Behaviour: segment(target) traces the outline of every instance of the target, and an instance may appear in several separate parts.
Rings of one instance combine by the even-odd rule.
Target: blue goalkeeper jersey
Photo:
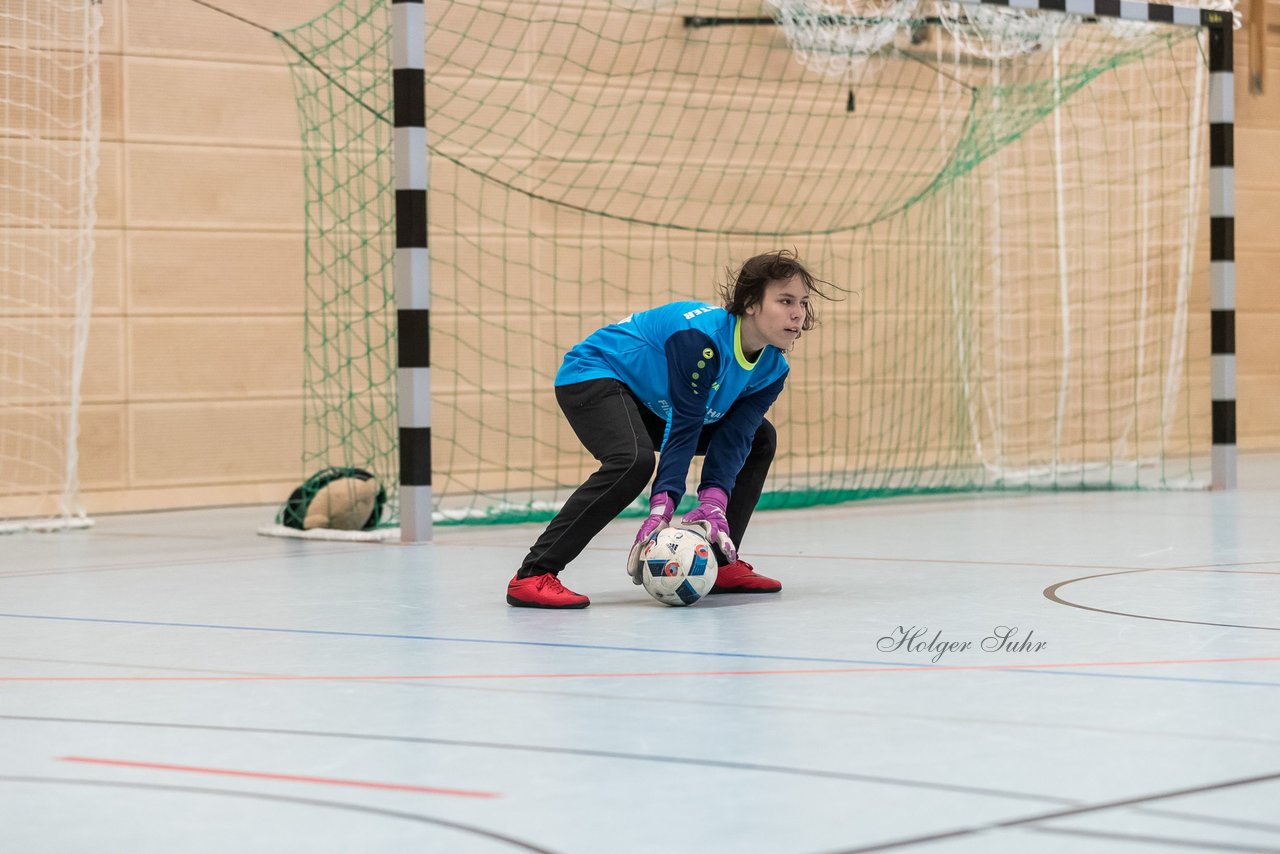
[[[666,427],[652,493],[669,493],[677,503],[684,493],[687,474],[703,426],[719,422],[707,448],[699,489],[714,486],[730,493],[764,415],[782,390],[789,368],[782,351],[768,344],[752,363],[742,354],[740,320],[722,308],[692,301],[675,303],[640,312],[594,332],[567,353],[554,382],[559,387],[593,379],[613,378],[625,383],[645,406],[665,420]]]

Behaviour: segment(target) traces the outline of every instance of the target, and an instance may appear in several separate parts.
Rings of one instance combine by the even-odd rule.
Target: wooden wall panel
[[[81,491],[107,490],[121,490],[129,487],[126,419],[127,409],[125,404],[117,403],[87,403],[81,410],[81,432],[79,440]],[[86,494],[83,500],[91,508],[96,502]]]
[[[1250,372],[1239,377],[1237,388],[1238,397],[1237,418],[1238,437],[1242,448],[1275,449],[1279,444],[1276,439],[1276,424],[1280,424],[1280,395],[1276,391],[1280,386],[1280,373],[1274,372],[1266,373]]]
[[[229,400],[299,398],[302,385],[302,362],[296,317],[269,318],[251,317],[220,318],[153,317],[132,319],[129,331],[129,394],[131,399],[160,400]]]
[[[1276,102],[1280,94],[1280,68],[1275,67],[1280,58],[1280,48],[1273,47],[1269,48],[1267,71],[1265,77],[1263,95],[1253,95],[1248,92],[1247,75],[1247,46],[1238,32],[1233,48],[1236,101],[1235,119],[1237,132],[1255,128],[1259,129],[1280,130],[1280,106]]]
[[[124,306],[124,284],[123,231],[98,227],[94,233],[93,290],[92,313],[93,318],[120,315]]]
[[[1280,313],[1280,238],[1272,242],[1272,248],[1258,247],[1245,247],[1237,250],[1237,299],[1241,308],[1253,312],[1265,312]]]
[[[300,315],[304,296],[302,238],[298,233],[265,234],[259,233],[181,231],[130,232],[127,242],[130,260],[128,301],[133,314],[208,314],[241,315],[260,313]]]
[[[1263,95],[1250,94],[1248,83],[1248,30],[1236,31],[1233,47],[1236,106],[1235,169],[1237,200],[1236,206],[1238,413],[1239,444],[1242,449],[1280,449],[1280,345],[1280,237],[1275,224],[1280,221],[1280,162],[1275,154],[1280,148],[1280,35],[1267,33],[1267,66]],[[1270,4],[1268,19],[1274,25],[1278,17],[1276,4]]]
[[[231,230],[251,233],[260,230],[299,230],[303,203],[303,189],[299,153],[291,152],[132,143],[127,150],[127,205],[130,227],[194,230]]]
[[[1236,190],[1236,234],[1237,248],[1256,247],[1267,249],[1276,248],[1280,241],[1280,237],[1277,233],[1276,224],[1280,222],[1280,188],[1272,189],[1262,188],[1254,189],[1248,184]]]
[[[281,65],[243,65],[205,61],[176,62],[152,57],[130,57],[125,59],[125,94],[129,103],[128,132],[132,141],[185,141],[200,145],[220,143],[233,148],[249,146],[275,146],[295,149],[299,143],[299,128],[295,109],[291,108],[294,97],[289,70]]]
[[[0,398],[16,405],[52,405],[66,398],[63,390],[72,370],[69,352],[62,343],[71,333],[74,320],[69,315],[58,317],[30,316],[5,318],[3,326],[3,349],[0,353]],[[85,359],[85,374],[82,384],[82,394],[97,399],[118,399],[123,389],[120,377],[120,318],[102,318],[95,322]]]
[[[1277,166],[1280,149],[1280,127],[1273,128],[1243,125],[1237,128],[1235,135],[1235,167],[1238,174],[1248,176],[1247,187],[1251,189],[1280,190],[1280,170]],[[1280,102],[1280,91],[1273,96]],[[1259,97],[1246,94],[1241,97],[1248,98]],[[1280,56],[1280,48],[1275,52]]]
[[[104,4],[102,79],[103,138],[96,239],[94,311],[85,373],[80,466],[85,501],[91,512],[282,500],[300,477],[302,298],[302,161],[292,85],[281,43],[269,35],[196,4],[151,0]],[[288,27],[324,11],[329,0],[288,0],[268,6],[241,0],[226,0],[227,9],[272,27]]]
[[[301,454],[301,424],[298,404],[292,401],[227,401],[217,402],[134,403],[130,406],[128,429],[130,484],[143,487],[251,483],[295,477]]]
[[[1280,447],[1276,435],[1280,421],[1280,311],[1249,311],[1238,313],[1237,320],[1236,340],[1239,362],[1249,370],[1240,370],[1237,407],[1238,427],[1242,446]]]
[[[123,37],[123,14],[121,9],[104,4],[103,11],[103,24],[100,34],[100,53],[105,54],[113,54],[117,55],[122,51]]]
[[[182,59],[207,59],[234,62],[280,64],[284,55],[279,42],[270,34],[196,3],[176,3],[171,0],[129,0],[115,9],[107,9],[105,14],[119,13],[122,18],[122,49],[126,54],[138,56],[164,56]],[[282,0],[268,4],[252,0],[222,0],[219,7],[270,29],[288,29],[317,16],[333,5],[332,0]]]
[[[123,108],[124,101],[122,81],[122,56],[105,52],[106,48],[104,43],[100,64],[101,110],[101,136],[104,141],[119,142],[123,135]]]
[[[84,372],[81,391],[85,403],[103,402],[118,403],[126,398],[124,374],[125,359],[124,320],[119,317],[104,317],[94,319],[85,357]]]
[[[97,192],[97,229],[120,229],[124,227],[123,208],[124,193],[122,184],[125,150],[124,144],[120,142],[103,142],[100,147]]]
[[[508,404],[489,394],[470,392],[443,397],[433,411],[433,420],[439,427],[433,426],[433,460],[438,459],[449,468],[445,479],[453,478],[455,484],[466,484],[479,472],[495,473],[514,468],[523,468],[525,474],[513,476],[512,482],[536,483],[539,477],[532,467],[538,448],[532,440],[532,431],[537,428],[539,435],[546,435],[553,413],[545,407],[545,397],[531,392],[509,394],[509,408],[518,414],[520,424],[528,425],[507,434],[504,426],[508,413]],[[553,417],[561,417],[557,408]],[[545,488],[554,484],[542,483]]]

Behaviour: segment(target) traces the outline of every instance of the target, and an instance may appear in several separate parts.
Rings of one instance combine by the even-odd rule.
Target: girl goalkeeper
[[[555,380],[557,400],[574,432],[601,466],[571,496],[532,547],[507,589],[507,603],[518,607],[585,608],[590,599],[565,588],[557,576],[599,532],[637,497],[653,477],[648,518],[642,524],[628,559],[628,572],[639,585],[642,545],[668,524],[683,494],[692,456],[705,455],[696,507],[681,518],[681,525],[699,528],[711,541],[719,567],[713,593],[771,593],[781,590],[781,583],[757,573],[736,552],[756,505],[776,449],[776,429],[763,417],[783,388],[789,369],[783,354],[817,322],[809,299],[821,284],[792,253],[784,250],[751,257],[723,290],[723,308],[696,302],[678,302],[641,312],[594,332],[567,353]],[[661,454],[655,473],[655,453]]]

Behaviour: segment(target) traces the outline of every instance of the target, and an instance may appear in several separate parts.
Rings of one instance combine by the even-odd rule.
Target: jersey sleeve
[[[684,493],[687,475],[704,423],[711,386],[719,374],[720,356],[708,334],[696,329],[685,329],[672,334],[666,341],[664,347],[667,365],[668,392],[671,408],[652,493],[669,493],[677,504]]]
[[[764,416],[780,394],[785,384],[786,373],[771,384],[737,400],[719,423],[706,451],[699,490],[709,487],[717,487],[730,494]]]

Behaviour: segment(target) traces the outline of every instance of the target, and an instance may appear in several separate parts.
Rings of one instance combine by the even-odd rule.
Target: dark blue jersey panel
[[[730,409],[725,418],[716,424],[706,452],[699,489],[715,486],[731,494],[737,477],[747,457],[756,433],[767,411],[781,392],[785,383],[785,377],[779,377],[772,385],[738,400]]]
[[[683,494],[690,463],[696,451],[698,440],[706,419],[707,403],[711,396],[713,382],[719,374],[720,358],[709,335],[699,329],[683,329],[672,334],[665,343],[669,408],[666,430],[660,450],[661,456],[654,481],[653,492],[668,492],[678,496]]]

